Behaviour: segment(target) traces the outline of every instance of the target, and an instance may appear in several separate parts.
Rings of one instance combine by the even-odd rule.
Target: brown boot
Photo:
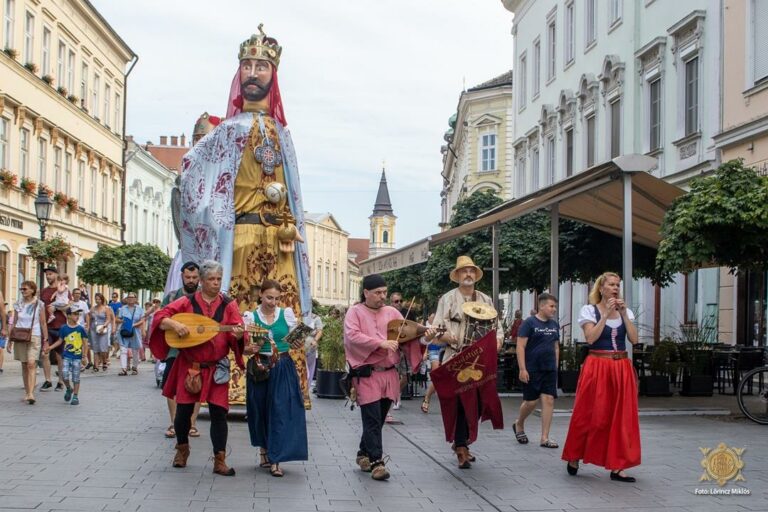
[[[469,459],[470,455],[469,456],[469,451],[467,447],[457,447],[455,451],[458,461],[458,467],[461,469],[467,469],[471,468],[471,463]]]
[[[219,451],[214,456],[214,460],[213,473],[219,474],[225,476],[235,476],[235,470],[227,466],[225,461],[226,457],[226,451]]]
[[[190,448],[189,444],[177,444],[175,448],[176,448],[176,452],[173,461],[173,467],[180,468],[186,467],[187,461],[190,454]]]

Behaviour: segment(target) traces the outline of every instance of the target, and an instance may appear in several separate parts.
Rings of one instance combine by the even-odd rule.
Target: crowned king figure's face
[[[269,92],[272,84],[272,66],[270,62],[264,60],[250,59],[243,59],[240,63],[240,76],[242,95],[245,100],[252,101],[259,101],[265,98]]]

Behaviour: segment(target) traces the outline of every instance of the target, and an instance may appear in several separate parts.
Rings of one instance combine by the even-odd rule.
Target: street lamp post
[[[53,206],[53,202],[45,191],[39,188],[38,194],[34,202],[36,216],[40,227],[40,240],[42,243],[45,239],[45,234],[46,226],[50,218],[51,210]],[[45,266],[38,261],[39,273],[39,289],[42,290],[44,286],[44,268]]]

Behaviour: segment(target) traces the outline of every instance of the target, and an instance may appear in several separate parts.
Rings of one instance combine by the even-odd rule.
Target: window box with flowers
[[[57,89],[57,92],[62,95],[62,96],[67,97],[68,93],[68,91],[65,87],[61,86],[60,85]]]
[[[0,172],[0,184],[4,188],[8,189],[16,186],[18,180],[18,176],[5,169],[1,169]]]
[[[43,192],[51,198],[55,195],[52,189],[44,184],[41,183],[38,188],[38,192]]]
[[[36,74],[39,70],[38,66],[36,64],[31,62],[24,63],[24,67],[29,71],[34,74]]]
[[[51,86],[53,85],[54,80],[53,76],[46,74],[41,77],[41,80],[45,82],[47,84]]]
[[[23,192],[30,195],[34,195],[37,189],[37,185],[36,182],[28,178],[25,177],[21,179],[19,186]]]
[[[16,49],[7,47],[3,49],[3,52],[11,58],[15,60],[18,55],[18,51]]]
[[[59,206],[61,207],[65,207],[68,205],[68,201],[69,199],[67,195],[61,192],[56,192],[53,197],[53,201]]]
[[[66,207],[68,212],[70,212],[77,211],[79,206],[77,199],[73,197],[68,197]]]
[[[71,94],[67,96],[67,99],[72,103],[76,105],[79,103],[79,98],[73,94]]]

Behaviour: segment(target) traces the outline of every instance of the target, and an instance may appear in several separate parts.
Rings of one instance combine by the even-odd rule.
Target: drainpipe
[[[122,194],[121,217],[121,243],[125,245],[125,227],[126,205],[125,196],[127,180],[127,173],[126,164],[127,166],[126,151],[127,147],[126,136],[127,105],[128,77],[134,67],[140,58],[135,54],[128,70],[124,75],[123,106],[122,141],[123,150],[122,151],[122,166],[123,170],[122,179]]]

